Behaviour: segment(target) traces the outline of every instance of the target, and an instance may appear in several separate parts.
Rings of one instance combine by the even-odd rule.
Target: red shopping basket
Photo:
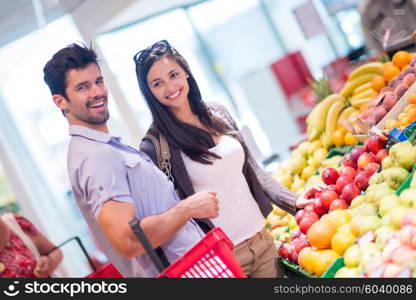
[[[86,258],[93,271],[93,272],[86,276],[86,278],[121,278],[123,277],[115,267],[110,263],[109,262],[97,268],[88,254],[81,240],[78,236],[74,236],[74,237],[68,239],[63,242],[57,246],[47,253],[48,254],[59,248],[60,248],[64,245],[73,240],[75,240],[78,244]]]
[[[232,250],[234,245],[231,241],[221,229],[217,227],[208,232],[206,236],[179,258],[169,266],[165,268],[139,225],[139,221],[134,220],[129,223],[142,245],[160,273],[157,278],[243,278],[247,277],[233,254]]]

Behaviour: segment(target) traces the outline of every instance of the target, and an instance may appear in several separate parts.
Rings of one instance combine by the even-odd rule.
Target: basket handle
[[[136,219],[133,220],[128,223],[135,234],[136,237],[142,245],[146,252],[157,269],[160,273],[166,268],[159,257],[156,252],[152,247],[150,243],[142,229],[139,224],[140,221]]]
[[[74,240],[77,242],[85,256],[93,271],[96,272],[97,270],[97,269],[93,263],[92,260],[88,254],[81,240],[78,236],[74,236],[74,237],[68,239],[63,242],[57,246],[53,248],[48,252],[45,254],[47,255],[60,248],[64,245],[73,240]]]

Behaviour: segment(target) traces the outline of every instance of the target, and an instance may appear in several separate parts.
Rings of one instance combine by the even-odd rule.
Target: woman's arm
[[[36,277],[42,278],[50,276],[52,272],[56,269],[61,262],[63,258],[62,251],[58,248],[51,242],[40,232],[35,235],[31,233],[25,232],[31,239],[39,251],[41,258],[37,262],[34,272]],[[49,253],[52,249],[53,251]]]
[[[286,211],[293,215],[296,213],[296,203],[299,197],[300,196],[281,185],[259,166],[252,156],[243,138],[235,121],[224,106],[215,102],[214,104],[210,104],[210,108],[217,111],[221,113],[238,133],[248,152],[248,161],[261,185],[264,192],[271,202]]]
[[[0,218],[0,251],[2,251],[5,247],[10,238],[10,231],[8,227],[4,221]]]

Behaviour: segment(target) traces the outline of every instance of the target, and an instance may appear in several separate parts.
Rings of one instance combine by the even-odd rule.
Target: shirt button
[[[103,191],[103,187],[101,186],[99,186],[99,190],[102,191]]]

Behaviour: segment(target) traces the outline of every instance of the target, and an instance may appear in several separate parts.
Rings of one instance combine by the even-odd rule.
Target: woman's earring
[[[189,75],[187,75],[186,78],[189,78]]]

